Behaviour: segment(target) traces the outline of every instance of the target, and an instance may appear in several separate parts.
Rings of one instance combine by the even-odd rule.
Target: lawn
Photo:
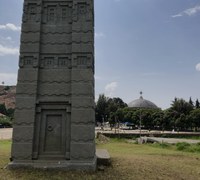
[[[67,179],[74,180],[82,179],[80,180],[100,179],[105,180],[109,179],[116,180],[114,179],[123,180],[131,179],[136,180],[157,180],[161,179],[178,180],[196,180],[200,179],[200,153],[196,152],[197,153],[185,152],[176,150],[176,146],[158,145],[140,145],[128,142],[124,140],[119,140],[113,139],[105,144],[97,143],[97,148],[104,148],[108,150],[111,156],[112,161],[112,165],[108,167],[103,171],[98,171],[94,173],[82,172],[72,172],[52,171],[30,170],[13,170],[11,171],[4,168],[9,161],[10,148],[11,142],[9,141],[0,141],[0,179],[3,180],[13,180],[17,179],[22,180],[41,180],[45,179],[52,180],[63,180]]]

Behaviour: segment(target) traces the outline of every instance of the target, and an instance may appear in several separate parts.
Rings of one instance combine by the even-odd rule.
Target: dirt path
[[[166,138],[150,137],[143,137],[141,138],[145,140],[144,141],[156,142],[163,143],[175,144],[181,142],[185,142],[191,144],[193,144],[200,143],[200,140],[184,139],[180,138],[182,139],[178,138]]]
[[[12,138],[12,133],[13,129],[11,128],[0,128],[0,140],[8,140]]]

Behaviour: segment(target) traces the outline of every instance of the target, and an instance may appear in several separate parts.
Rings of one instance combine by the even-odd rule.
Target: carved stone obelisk
[[[39,168],[59,168],[68,169],[95,170],[96,166],[95,145],[95,133],[94,129],[95,123],[94,100],[94,4],[93,0],[24,0],[24,4],[20,51],[17,91],[16,98],[16,108],[13,129],[13,137],[10,168],[28,167]]]

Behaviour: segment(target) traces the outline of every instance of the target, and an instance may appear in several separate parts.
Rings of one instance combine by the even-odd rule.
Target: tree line
[[[0,128],[3,127],[12,127],[12,123],[14,115],[14,109],[10,108],[7,109],[5,105],[6,104],[0,104],[0,115],[1,113],[0,120]]]
[[[149,109],[133,108],[129,108],[126,103],[124,103],[122,99],[118,98],[108,98],[102,93],[97,100],[95,109],[96,115],[96,122],[108,122],[113,125],[119,122],[123,123],[127,122],[138,128],[140,124],[140,118],[141,120],[141,124],[142,128],[152,130],[164,130],[187,131],[196,131],[200,130],[200,104],[198,98],[194,103],[191,98],[187,101],[181,98],[176,98],[172,101],[171,105],[168,109],[164,110],[160,109]]]

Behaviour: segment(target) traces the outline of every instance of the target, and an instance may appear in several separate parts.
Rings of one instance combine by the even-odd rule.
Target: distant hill
[[[6,108],[6,109],[13,108],[14,110],[15,106],[15,100],[16,90],[16,86],[6,86],[0,85],[0,104],[5,104]]]

